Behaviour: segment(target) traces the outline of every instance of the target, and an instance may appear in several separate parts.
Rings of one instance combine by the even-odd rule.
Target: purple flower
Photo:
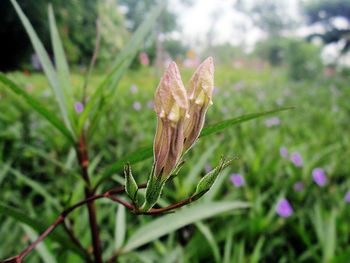
[[[215,94],[219,93],[220,89],[218,87],[214,87],[213,91],[213,95],[215,95]]]
[[[293,213],[294,212],[292,207],[288,201],[288,200],[284,198],[278,201],[276,208],[276,212],[280,217],[284,217],[285,218],[290,217]]]
[[[154,107],[154,101],[153,100],[149,100],[147,103],[147,108],[153,109]]]
[[[280,146],[280,154],[283,158],[287,159],[288,157],[288,151],[286,147],[282,146],[281,148]]]
[[[75,102],[74,106],[75,110],[77,113],[81,113],[84,109],[84,105],[80,102]]]
[[[132,85],[131,85],[130,89],[131,93],[135,94],[136,93],[138,92],[138,89],[136,85],[134,84]]]
[[[304,183],[300,181],[299,181],[295,183],[293,187],[295,191],[299,192],[304,190]]]
[[[139,102],[135,102],[133,103],[133,107],[136,111],[140,111],[142,107],[141,103]]]
[[[326,185],[327,181],[326,175],[323,169],[321,168],[315,168],[314,170],[313,168],[312,175],[313,179],[316,184],[322,187]]]
[[[205,172],[208,173],[212,170],[212,166],[210,164],[206,164],[204,170],[205,168]]]
[[[273,118],[266,119],[265,122],[265,126],[269,128],[269,127],[278,126],[280,123],[280,119],[277,117],[271,117]]]
[[[345,202],[350,203],[350,190],[348,190],[344,198]]]
[[[297,167],[302,167],[303,163],[301,155],[297,152],[294,152],[292,153],[290,158],[293,164]]]
[[[245,185],[245,181],[243,177],[244,176],[242,176],[239,174],[232,174],[230,177],[231,182],[233,183],[236,188],[237,186],[237,188],[242,186]]]

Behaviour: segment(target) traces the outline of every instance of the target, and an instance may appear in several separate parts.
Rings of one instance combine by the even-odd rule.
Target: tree
[[[318,37],[326,44],[336,43],[341,41],[345,42],[342,48],[342,53],[349,51],[350,47],[350,0],[334,0],[330,1],[324,0],[317,0],[307,3],[304,7],[304,11],[308,19],[308,23],[312,25],[317,24],[322,25],[326,32],[322,33],[316,33],[309,36],[310,39]],[[345,26],[339,27],[337,24],[337,20],[341,19],[344,25]]]

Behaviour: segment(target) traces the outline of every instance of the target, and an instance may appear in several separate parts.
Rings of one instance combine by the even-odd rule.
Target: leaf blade
[[[8,78],[2,73],[0,71],[0,83],[1,83],[6,87],[10,88],[14,93],[23,99],[27,103],[36,111],[41,115],[47,120],[57,129],[73,144],[74,144],[74,139],[71,133],[61,121],[58,117],[44,107],[41,103],[31,96],[25,91],[16,85],[13,81]]]

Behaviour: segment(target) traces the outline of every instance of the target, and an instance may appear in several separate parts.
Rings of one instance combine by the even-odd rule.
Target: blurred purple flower
[[[74,105],[75,110],[77,113],[81,113],[84,109],[84,105],[80,102],[75,102]]]
[[[287,159],[288,157],[288,151],[286,147],[282,146],[281,148],[280,146],[280,154],[283,158]]]
[[[154,101],[153,100],[149,100],[147,103],[147,108],[153,109],[154,107]]]
[[[240,81],[238,82],[234,85],[234,89],[237,91],[238,91],[242,90],[245,86],[245,85],[244,81]]]
[[[227,91],[225,91],[223,95],[226,99],[227,98],[230,96],[230,93]]]
[[[228,112],[228,108],[226,107],[222,107],[221,110],[222,113],[227,113]]]
[[[304,183],[300,181],[297,182],[296,181],[293,187],[295,191],[299,192],[304,190]]]
[[[218,94],[220,89],[218,87],[214,87],[213,91],[213,95],[217,94],[217,92]]]
[[[232,174],[230,177],[231,182],[233,183],[235,187],[240,187],[244,185],[245,185],[245,180],[243,176],[239,174]]]
[[[130,89],[131,93],[135,94],[136,93],[138,92],[138,89],[136,85],[134,84],[132,85],[131,85]]]
[[[284,217],[285,218],[290,217],[293,213],[294,212],[292,207],[288,201],[288,200],[284,198],[278,201],[276,208],[276,212],[280,217]]]
[[[350,203],[350,190],[348,190],[344,198],[345,202]]]
[[[135,102],[133,103],[133,107],[136,111],[140,111],[142,107],[141,103],[139,102]]]
[[[293,164],[297,167],[302,167],[303,163],[301,155],[297,152],[294,152],[292,153],[290,158]]]
[[[280,119],[277,117],[271,117],[273,118],[266,119],[265,122],[265,126],[268,127],[278,126],[280,123]]]
[[[205,168],[205,172],[208,173],[212,170],[212,166],[210,164],[206,164],[204,170]]]
[[[312,175],[313,179],[316,184],[322,187],[326,185],[327,181],[327,178],[325,172],[322,168],[315,168],[314,170],[313,168]]]

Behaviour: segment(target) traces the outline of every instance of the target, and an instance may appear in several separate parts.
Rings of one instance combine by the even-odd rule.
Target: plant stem
[[[99,230],[97,222],[96,208],[93,202],[87,202],[91,234],[92,239],[93,251],[95,263],[102,263],[102,259],[101,244],[99,234]],[[91,185],[90,179],[88,173],[88,167],[89,163],[87,147],[84,133],[84,131],[80,137],[78,152],[78,158],[82,173],[82,176],[86,184],[85,189],[85,196],[87,200],[94,195]]]

